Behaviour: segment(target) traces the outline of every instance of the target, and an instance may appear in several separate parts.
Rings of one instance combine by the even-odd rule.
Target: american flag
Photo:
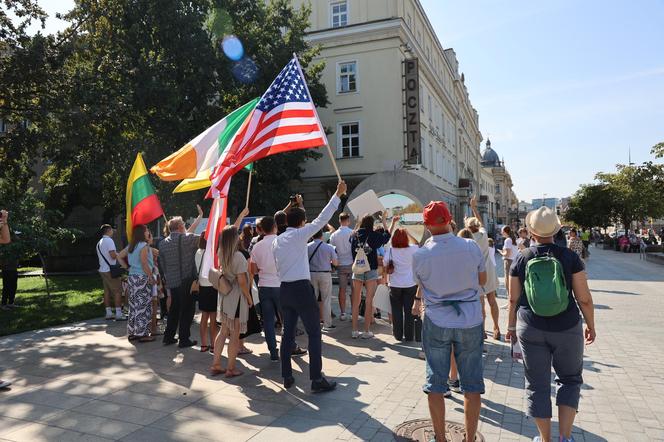
[[[225,155],[214,169],[210,178],[212,184],[209,196],[223,195],[223,190],[230,177],[248,164],[267,156],[290,151],[322,146],[327,144],[327,139],[319,119],[300,66],[296,56],[294,56],[272,83],[243,124]]]

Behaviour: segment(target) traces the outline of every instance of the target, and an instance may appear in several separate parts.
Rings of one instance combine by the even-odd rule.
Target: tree
[[[565,213],[565,219],[584,228],[601,227],[606,228],[611,222],[613,213],[612,198],[610,191],[606,185],[600,184],[587,184],[582,186],[571,198],[568,209]]]
[[[633,221],[641,221],[649,216],[657,218],[664,215],[664,201],[663,194],[664,174],[664,166],[649,162],[639,166],[632,166],[618,165],[616,173],[597,173],[596,178],[600,184],[606,186],[607,191],[611,198],[611,211],[613,218],[619,220],[624,225],[625,229],[629,229]]]
[[[664,156],[664,142],[661,142],[652,147],[651,152],[657,158],[663,158]]]
[[[304,32],[308,24],[309,8],[295,10],[288,0],[274,0],[269,3],[246,0],[174,0],[164,1],[80,0],[66,18],[72,25],[59,36],[64,43],[58,48],[64,59],[51,89],[58,99],[49,110],[49,117],[42,130],[50,136],[42,152],[49,163],[42,178],[50,207],[70,208],[79,204],[87,206],[102,204],[110,215],[123,213],[126,179],[136,153],[142,151],[148,166],[162,159],[238,106],[263,93],[294,52],[299,54],[303,67],[307,67],[317,52],[304,41]],[[300,162],[316,153],[305,150],[260,161],[255,175],[252,209],[264,211],[283,206],[289,194],[288,181],[299,178],[302,171]],[[243,42],[246,58],[258,68],[255,81],[245,84],[232,74],[237,63],[225,57],[219,48],[222,37],[233,32]],[[171,195],[174,183],[157,182],[156,187],[167,214],[192,209],[194,200],[202,198],[204,192]],[[312,95],[320,106],[326,103],[325,90],[318,80],[322,66],[317,64],[308,70]],[[231,200],[243,201],[246,188],[246,174],[240,174],[233,182]]]

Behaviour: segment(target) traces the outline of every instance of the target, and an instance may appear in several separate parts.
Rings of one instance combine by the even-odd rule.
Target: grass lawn
[[[50,299],[46,293],[46,285],[43,277],[31,277],[19,278],[16,302],[22,307],[7,311],[0,310],[0,336],[12,334],[87,319],[103,316],[104,312],[102,303],[103,293],[102,283],[98,275],[88,275],[84,276],[57,276],[49,277],[49,284],[51,292]]]

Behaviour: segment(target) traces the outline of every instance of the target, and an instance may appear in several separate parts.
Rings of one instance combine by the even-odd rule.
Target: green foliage
[[[649,162],[638,166],[632,166],[618,165],[616,173],[597,173],[596,178],[606,189],[611,199],[611,214],[614,219],[619,220],[627,229],[633,221],[641,221],[648,217],[658,218],[664,216],[664,166]]]
[[[664,142],[661,142],[652,147],[651,152],[657,158],[663,158],[664,156]]]
[[[597,227],[605,227],[611,224],[612,212],[612,197],[610,191],[606,185],[597,184],[591,185],[582,185],[580,189],[574,194],[570,201],[568,209],[565,214],[565,220],[571,222],[585,228]]]
[[[42,277],[31,277],[19,278],[16,301],[23,308],[7,311],[0,311],[0,336],[12,334],[77,321],[98,317],[103,314],[103,308],[100,304],[103,294],[100,278],[96,275],[89,276],[58,276],[49,278],[51,295],[47,297],[45,281]]]
[[[319,81],[323,64],[310,64],[317,51],[303,40],[310,11],[307,7],[296,9],[286,0],[259,2],[252,0],[171,0],[166,1],[80,0],[64,18],[71,26],[57,36],[26,36],[25,29],[30,20],[44,20],[44,14],[33,0],[5,0],[24,19],[16,25],[0,13],[0,45],[12,48],[4,53],[0,69],[0,117],[15,128],[0,140],[0,156],[11,162],[12,167],[2,167],[0,178],[8,178],[21,190],[35,184],[31,179],[35,168],[40,174],[47,208],[67,213],[76,205],[105,206],[107,219],[123,214],[126,180],[136,154],[141,151],[149,167],[168,155],[238,106],[263,93],[284,65],[297,53],[306,72],[314,102],[323,107],[327,102],[325,88]],[[300,178],[302,161],[319,155],[312,151],[300,151],[260,161],[253,186],[252,210],[267,213],[285,205],[290,192],[288,181]],[[225,57],[219,46],[223,36],[234,33],[244,44],[245,53],[258,66],[258,76],[252,84],[241,84],[232,74],[233,62]],[[167,214],[189,213],[206,192],[171,195],[175,184],[155,181],[155,185]],[[241,207],[246,187],[246,174],[239,174],[231,190],[232,206]],[[29,127],[21,126],[24,121],[30,121]]]

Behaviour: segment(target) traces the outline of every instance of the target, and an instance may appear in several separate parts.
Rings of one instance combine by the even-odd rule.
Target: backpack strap
[[[309,256],[309,261],[310,263],[312,259],[315,255],[320,247],[322,246],[323,242],[321,241],[316,247],[313,252],[311,256]]]

